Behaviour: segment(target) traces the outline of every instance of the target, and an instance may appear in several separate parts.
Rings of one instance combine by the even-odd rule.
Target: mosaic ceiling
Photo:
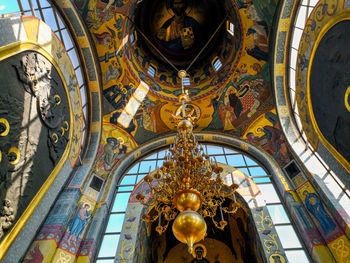
[[[175,132],[174,115],[179,114],[179,105],[176,98],[181,92],[181,84],[176,71],[185,68],[189,74],[185,87],[191,96],[192,104],[186,108],[198,121],[194,131],[215,131],[228,133],[242,138],[259,145],[266,150],[272,153],[281,164],[289,161],[286,144],[279,126],[272,94],[269,64],[269,39],[271,35],[271,28],[276,5],[275,1],[251,0],[221,0],[152,0],[118,0],[114,1],[100,0],[75,0],[75,4],[90,31],[95,45],[103,77],[104,113],[104,136],[102,140],[101,151],[108,138],[119,136],[119,142],[126,147],[126,152],[162,134]]]

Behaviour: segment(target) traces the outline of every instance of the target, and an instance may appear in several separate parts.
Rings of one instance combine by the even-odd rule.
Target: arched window
[[[233,37],[235,34],[235,29],[234,25],[231,21],[227,20],[226,28],[228,33],[232,35]]]
[[[242,172],[250,178],[258,187],[268,210],[289,262],[296,262],[300,263],[309,262],[308,257],[291,221],[278,193],[272,177],[267,170],[252,157],[245,153],[232,148],[208,144],[204,144],[203,148],[210,156],[215,157],[217,162],[234,167]],[[111,206],[107,223],[102,239],[97,257],[96,262],[101,263],[112,263],[116,258],[117,247],[120,239],[125,238],[121,236],[125,214],[127,209],[129,197],[137,184],[150,172],[162,166],[164,159],[167,150],[160,150],[139,160],[133,164],[121,178],[115,192],[114,201]],[[230,182],[226,181],[229,185],[234,180],[233,176]],[[255,202],[253,198],[250,202]]]
[[[222,63],[218,57],[216,57],[213,61],[212,63],[215,71],[217,71],[222,67]]]
[[[286,88],[289,95],[289,106],[292,118],[296,127],[298,140],[294,140],[291,143],[292,147],[309,172],[319,177],[317,182],[326,195],[328,199],[332,200],[336,203],[335,206],[339,206],[347,211],[350,204],[350,192],[348,188],[344,183],[343,174],[347,172],[344,170],[333,170],[331,164],[337,163],[331,158],[324,158],[319,153],[318,149],[315,149],[310,143],[308,138],[303,127],[297,103],[297,75],[297,68],[299,67],[307,61],[307,66],[309,57],[303,58],[305,57],[297,58],[301,50],[301,45],[300,45],[302,38],[306,38],[307,33],[303,32],[310,26],[307,22],[314,21],[314,16],[318,15],[317,11],[322,7],[322,2],[317,0],[303,0],[305,1],[300,1],[296,8],[297,10],[293,24],[290,29],[291,33],[291,37],[289,47],[289,62],[287,71],[289,82]],[[349,212],[347,215],[343,214],[344,218],[349,216]]]
[[[185,77],[183,80],[183,85],[186,86],[190,86],[191,84],[190,78],[189,77]]]
[[[149,65],[147,73],[149,75],[152,77],[155,77],[156,73],[156,71],[157,71],[155,66],[153,65]]]

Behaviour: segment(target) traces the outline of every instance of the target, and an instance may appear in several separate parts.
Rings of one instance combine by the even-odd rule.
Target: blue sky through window
[[[0,0],[0,14],[12,13],[15,12],[19,11],[19,7],[17,1],[13,0]]]

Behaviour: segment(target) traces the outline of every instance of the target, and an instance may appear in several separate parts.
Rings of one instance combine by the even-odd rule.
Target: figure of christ
[[[190,48],[193,46],[199,33],[199,23],[195,19],[191,17],[186,15],[187,4],[185,0],[170,0],[170,8],[173,12],[174,16],[167,20],[162,26],[157,33],[157,37],[160,41],[162,45],[175,52],[180,52]]]

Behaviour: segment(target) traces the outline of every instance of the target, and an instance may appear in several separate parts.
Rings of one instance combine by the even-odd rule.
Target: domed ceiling
[[[288,151],[279,124],[273,101],[268,60],[269,56],[269,38],[271,34],[273,17],[276,9],[276,2],[261,0],[126,0],[75,0],[75,4],[90,31],[95,44],[103,76],[104,114],[104,135],[102,145],[107,143],[107,138],[118,135],[127,152],[135,147],[163,134],[175,132],[174,116],[179,108],[176,97],[182,92],[177,70],[184,69],[188,72],[188,79],[185,88],[189,91],[192,104],[187,108],[198,121],[194,131],[216,131],[237,136],[259,145],[272,154],[282,164],[289,161]]]
[[[150,93],[170,101],[177,101],[177,97],[181,91],[181,85],[177,72],[182,69],[188,71],[190,83],[188,87],[192,100],[202,98],[218,89],[232,73],[241,52],[242,42],[242,30],[235,6],[229,1],[224,5],[220,2],[213,0],[198,1],[172,0],[144,0],[131,8],[123,29],[124,37],[132,36],[137,38],[127,55],[125,60],[132,74],[147,83],[150,88]],[[212,65],[218,58],[222,65],[220,71],[221,78],[219,79]],[[228,33],[226,24],[231,23],[234,28],[234,35]],[[154,76],[149,71],[150,66],[155,70]]]
[[[213,34],[213,39],[197,61],[197,63],[206,62],[208,56],[218,52],[213,50],[215,47],[227,43],[222,43],[225,32],[225,27],[220,27],[220,31],[214,35],[222,20],[225,20],[226,11],[223,6],[218,4],[216,0],[194,1],[190,1],[178,0],[174,1],[154,0],[143,0],[136,8],[136,12],[133,12],[132,16],[138,31],[143,32],[145,37],[140,37],[138,42],[136,43],[138,47],[145,50],[150,50],[153,55],[153,59],[160,60],[167,66],[169,66],[168,62],[160,56],[159,51],[172,63],[177,67],[187,67],[205,45]],[[230,11],[232,21],[236,20],[235,10],[232,4]],[[173,67],[168,69],[174,71]],[[232,45],[232,40],[228,42]],[[148,38],[149,42],[144,38]],[[154,49],[157,48],[159,52]]]

